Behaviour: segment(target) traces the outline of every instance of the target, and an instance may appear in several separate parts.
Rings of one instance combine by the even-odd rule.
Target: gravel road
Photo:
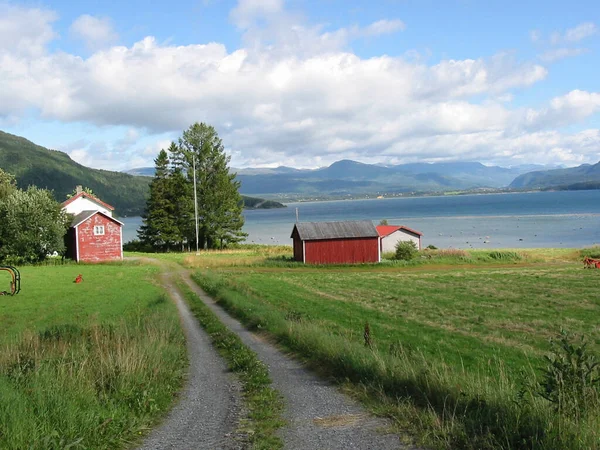
[[[140,448],[141,450],[178,449],[184,450],[197,449],[237,449],[242,447],[234,433],[239,418],[241,402],[240,385],[232,374],[228,373],[225,363],[215,351],[208,336],[200,327],[173,283],[171,273],[163,273],[163,283],[177,306],[186,337],[188,356],[190,362],[188,379],[179,401],[162,424],[151,433]]]
[[[273,385],[284,397],[286,408],[285,417],[288,422],[281,435],[287,449],[317,450],[352,449],[366,449],[380,450],[413,448],[401,444],[399,436],[385,431],[390,426],[386,420],[371,416],[356,402],[339,392],[337,388],[313,374],[296,361],[286,356],[273,345],[260,339],[231,317],[197,286],[186,272],[183,279],[226,325],[239,336],[245,344],[258,354],[259,358],[268,366]]]

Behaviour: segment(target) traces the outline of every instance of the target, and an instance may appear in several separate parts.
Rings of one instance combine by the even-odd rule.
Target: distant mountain
[[[539,188],[543,189],[560,187],[564,189],[572,185],[572,189],[593,188],[593,186],[600,184],[600,162],[593,165],[586,164],[576,167],[551,170],[529,172],[518,176],[510,185],[511,188]]]
[[[486,166],[477,162],[419,163],[396,165],[366,164],[350,160],[340,160],[327,167],[311,170],[302,170],[284,167],[271,169],[252,168],[237,170],[237,177],[241,184],[241,192],[250,195],[309,195],[328,196],[354,194],[372,194],[384,192],[408,192],[443,191],[485,188],[500,188],[508,186],[517,176],[530,170],[532,166],[507,168],[495,166]]]
[[[19,187],[26,188],[31,185],[52,190],[56,199],[60,201],[66,200],[66,195],[72,191],[78,184],[88,187],[103,200],[114,206],[118,215],[124,216],[141,214],[144,208],[150,178],[144,177],[135,177],[124,173],[93,169],[81,165],[72,160],[66,153],[41,147],[24,138],[0,131],[0,168],[16,176]]]

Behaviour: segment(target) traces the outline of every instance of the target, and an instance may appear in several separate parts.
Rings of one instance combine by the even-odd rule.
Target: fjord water
[[[291,245],[290,235],[296,219],[296,207],[301,221],[371,220],[377,223],[384,218],[391,224],[404,225],[422,232],[424,247],[431,244],[441,248],[485,248],[582,247],[600,243],[600,190],[473,195],[464,195],[314,202],[289,203],[287,208],[266,210],[245,210],[246,223],[243,229],[249,234],[247,243],[276,244]],[[125,218],[124,242],[135,238],[135,231],[140,224],[140,218]]]

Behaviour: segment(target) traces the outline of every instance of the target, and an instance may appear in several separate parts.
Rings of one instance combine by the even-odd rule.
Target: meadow
[[[598,397],[598,367],[594,365],[600,349],[600,331],[597,320],[600,310],[600,270],[583,270],[580,256],[598,251],[561,250],[444,252],[432,251],[411,262],[387,261],[379,265],[313,267],[289,261],[289,248],[272,248],[261,254],[259,247],[243,250],[187,256],[184,264],[197,268],[195,280],[229,310],[259,332],[265,332],[317,370],[339,382],[381,414],[394,418],[399,429],[408,430],[420,444],[436,448],[512,448],[581,449],[600,448],[600,403]]]
[[[180,327],[176,308],[156,282],[158,268],[134,263],[21,267],[22,291],[15,297],[0,295],[0,448],[15,449],[44,449],[87,448],[110,449],[131,447],[169,409],[183,382],[187,366],[184,337]],[[81,273],[84,281],[76,285],[74,278]]]

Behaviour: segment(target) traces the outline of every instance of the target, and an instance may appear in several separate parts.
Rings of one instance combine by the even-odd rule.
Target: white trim
[[[380,264],[381,260],[381,252],[382,238],[380,237],[378,237],[378,261]]]
[[[78,233],[78,229],[76,225],[75,230],[75,240],[76,258],[76,262],[79,262],[79,248]]]
[[[124,223],[123,223],[109,215],[104,213],[101,211],[95,211],[94,213],[83,219],[78,223],[77,224],[73,224],[70,226],[76,227],[92,217],[97,214],[101,214],[109,219],[114,221],[115,222],[116,222],[122,226],[124,226]]]
[[[123,259],[123,228],[121,225],[120,230],[120,257],[122,261]]]
[[[93,228],[93,232],[94,236],[104,236],[105,234],[105,226],[103,225],[94,225]]]
[[[302,241],[303,249],[303,263],[306,263],[306,254],[305,241]]]

